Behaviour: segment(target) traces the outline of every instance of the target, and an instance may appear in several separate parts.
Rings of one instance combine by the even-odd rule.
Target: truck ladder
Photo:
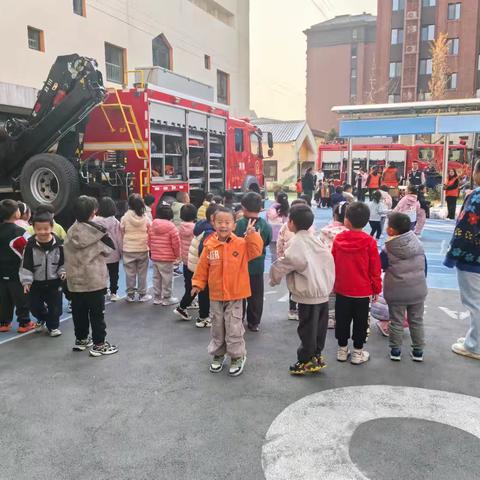
[[[115,89],[115,94],[117,99],[117,103],[109,104],[102,104],[101,109],[112,133],[116,131],[115,130],[108,116],[107,109],[116,109],[120,110],[124,123],[137,158],[141,160],[148,160],[148,150],[142,137],[135,113],[131,105],[123,104],[119,95],[118,90]]]

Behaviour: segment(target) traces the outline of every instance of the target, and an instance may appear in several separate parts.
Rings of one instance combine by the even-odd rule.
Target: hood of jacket
[[[388,252],[397,257],[401,259],[407,259],[423,253],[423,248],[415,233],[412,231],[408,232],[390,239],[385,243],[385,247]]]
[[[145,216],[138,216],[133,210],[129,210],[125,213],[124,217],[127,222],[134,227],[140,228],[144,227],[145,223]]]
[[[408,209],[415,209],[417,205],[418,200],[416,195],[412,194],[407,194],[402,200],[402,205]]]
[[[87,248],[94,244],[104,237],[106,233],[105,229],[101,226],[93,222],[75,222],[69,230],[69,243],[72,248],[79,250]]]
[[[195,236],[197,236],[205,232],[209,232],[210,233],[214,231],[214,227],[210,224],[210,222],[205,219],[200,221],[195,225],[194,230],[193,232]]]
[[[351,230],[353,231],[348,231],[348,235],[344,235],[347,231],[341,233],[337,235],[335,239],[337,248],[337,250],[346,252],[347,253],[354,253],[359,251],[359,249],[368,249],[371,242],[371,237],[367,235],[362,231],[355,231]]]
[[[191,222],[183,222],[179,225],[178,229],[180,237],[181,240],[187,237],[191,238],[194,234],[193,231],[194,233],[195,224]]]
[[[102,226],[103,227],[108,231],[112,229],[113,227],[117,225],[118,221],[114,216],[106,217],[104,217],[96,216],[93,221],[97,224]]]
[[[151,234],[154,235],[164,235],[176,229],[176,228],[175,224],[171,221],[163,219],[156,219],[152,222],[151,229]]]

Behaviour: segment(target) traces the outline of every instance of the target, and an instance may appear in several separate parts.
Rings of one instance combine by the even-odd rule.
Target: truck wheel
[[[24,201],[34,210],[41,205],[51,205],[54,209],[56,213],[60,213],[72,205],[80,193],[80,185],[78,172],[74,165],[64,157],[56,154],[42,153],[32,157],[27,161],[22,170],[20,178],[20,190]]]

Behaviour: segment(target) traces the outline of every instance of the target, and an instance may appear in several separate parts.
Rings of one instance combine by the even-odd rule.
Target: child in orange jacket
[[[210,299],[210,314],[212,319],[211,334],[211,340],[208,349],[209,354],[214,356],[209,370],[213,373],[219,373],[223,368],[226,353],[232,358],[229,372],[230,376],[237,376],[241,374],[245,365],[246,355],[242,317],[243,299],[248,298],[251,294],[248,269],[248,262],[262,254],[263,248],[263,242],[261,236],[254,229],[255,220],[251,219],[248,223],[245,238],[240,238],[232,233],[235,227],[233,211],[221,206],[215,213],[213,220],[216,233],[211,235],[205,243],[199,262],[192,280],[192,297],[204,289],[208,283]]]

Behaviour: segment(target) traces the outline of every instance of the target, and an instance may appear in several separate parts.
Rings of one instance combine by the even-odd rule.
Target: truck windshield
[[[463,149],[450,149],[449,152],[449,161],[451,161],[461,163],[465,163],[466,159],[465,158],[465,150]]]

